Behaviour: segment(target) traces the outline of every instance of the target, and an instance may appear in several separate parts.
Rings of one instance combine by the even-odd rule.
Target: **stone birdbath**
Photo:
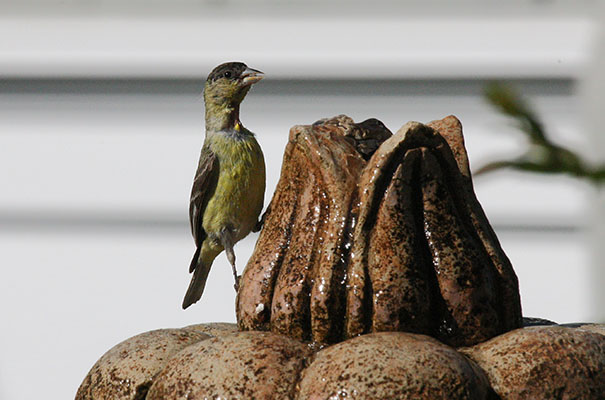
[[[453,115],[427,124],[409,122],[393,135],[378,119],[356,123],[345,115],[291,128],[280,178],[252,257],[244,270],[236,302],[237,324],[204,324],[142,333],[117,345],[100,358],[77,391],[76,399],[570,399],[605,399],[605,326],[592,324],[574,327],[547,325],[524,327],[516,275],[475,195],[460,123]]]

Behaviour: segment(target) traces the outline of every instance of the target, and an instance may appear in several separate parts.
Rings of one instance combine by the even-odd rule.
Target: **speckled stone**
[[[532,317],[523,317],[523,322],[522,327],[539,326],[557,325],[557,323],[553,321],[542,318]]]
[[[503,400],[539,399],[543,400],[556,399],[579,399],[590,400],[605,399],[605,336],[575,328],[555,326],[537,326],[512,331],[475,346],[460,350],[476,362],[487,374],[493,388]]]
[[[211,337],[195,330],[161,329],[140,334],[124,341],[115,346],[103,355],[92,368],[77,391],[76,400],[101,399],[119,400],[124,399],[143,399],[155,376],[164,366],[170,357],[189,345]]]
[[[291,128],[278,184],[267,212],[264,226],[243,274],[236,303],[238,326],[241,330],[270,331],[324,346],[371,332],[398,331],[426,334],[455,347],[476,344],[507,331],[521,327],[521,310],[517,278],[474,193],[460,122],[453,115],[427,125],[410,121],[393,135],[379,120],[370,119],[358,124],[345,115]]]
[[[331,119],[319,121],[311,126],[294,126],[290,131],[279,181],[268,209],[264,225],[252,254],[243,273],[237,298],[237,321],[241,330],[268,330],[300,340],[311,340],[321,343],[338,341],[342,328],[345,261],[349,246],[350,232],[348,228],[349,210],[365,161],[345,134],[356,127],[353,120],[345,116],[339,116]]]
[[[602,335],[605,335],[605,324],[586,324],[579,326],[578,329],[591,332],[598,333]]]
[[[174,399],[268,399],[275,400],[292,398],[299,374],[310,351],[306,345],[284,336],[268,332],[252,332],[235,333],[217,337],[191,345],[172,358],[155,380],[147,395],[147,400]]]
[[[492,399],[494,395],[483,372],[470,361],[453,349],[425,335],[395,332],[384,332],[357,337],[319,351],[310,365],[302,372],[298,400],[355,398],[356,400],[369,399],[446,399],[450,400],[465,399]]]
[[[522,315],[518,281],[510,261],[500,245],[499,241],[486,216],[474,192],[468,157],[465,146],[461,123],[455,116],[451,115],[439,120],[435,120],[426,125],[438,131],[439,135],[445,139],[451,152],[454,156],[454,160],[451,160],[445,147],[441,147],[441,158],[453,168],[454,161],[461,173],[458,177],[456,184],[462,193],[462,196],[473,227],[496,270],[497,285],[499,289],[502,307],[500,311],[504,331],[520,328],[522,324]]]
[[[216,337],[222,336],[233,333],[238,331],[237,325],[234,323],[218,322],[213,323],[205,323],[190,325],[183,328],[184,329],[192,329],[196,331],[204,333],[211,336]]]

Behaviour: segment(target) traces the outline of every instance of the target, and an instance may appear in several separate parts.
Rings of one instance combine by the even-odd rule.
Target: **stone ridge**
[[[341,115],[291,129],[280,178],[255,249],[244,271],[237,300],[237,320],[240,329],[270,331],[323,346],[367,333],[386,331],[403,331],[426,334],[454,346],[475,344],[521,326],[521,310],[517,278],[474,193],[460,123],[453,115],[427,125],[410,121],[394,135],[379,121],[372,119],[357,124],[347,116]],[[359,145],[369,138],[380,144],[377,148]]]

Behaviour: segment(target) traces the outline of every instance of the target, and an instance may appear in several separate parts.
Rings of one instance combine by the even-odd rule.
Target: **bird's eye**
[[[231,71],[228,71],[224,72],[224,77],[226,78],[230,78],[232,77],[232,73]]]

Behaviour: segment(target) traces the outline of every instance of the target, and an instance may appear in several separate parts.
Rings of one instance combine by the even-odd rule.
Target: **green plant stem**
[[[510,160],[500,160],[488,163],[477,170],[475,176],[504,168],[510,168],[523,171],[554,174],[567,174],[578,178],[585,179],[596,185],[605,184],[605,165],[595,167],[586,162],[580,155],[571,150],[553,143],[548,137],[540,120],[520,96],[515,93],[510,87],[496,83],[488,85],[485,91],[486,98],[490,103],[504,114],[514,119],[519,126],[520,130],[526,134],[530,142],[529,148],[521,157]]]

